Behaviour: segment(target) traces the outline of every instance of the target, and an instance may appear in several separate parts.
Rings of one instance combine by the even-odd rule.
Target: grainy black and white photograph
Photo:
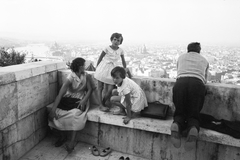
[[[240,159],[240,0],[234,0],[0,0],[0,160],[236,160]]]

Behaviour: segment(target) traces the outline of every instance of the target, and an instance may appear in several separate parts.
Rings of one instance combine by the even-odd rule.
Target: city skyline
[[[240,13],[240,1],[236,0],[184,0],[180,1],[174,0],[120,0],[69,0],[60,0],[56,1],[52,0],[0,0],[2,8],[0,11],[1,24],[0,31],[0,37],[9,36],[13,38],[37,39],[57,41],[63,40],[68,41],[92,41],[96,42],[109,43],[110,35],[115,32],[119,32],[123,34],[124,40],[123,44],[140,43],[164,43],[173,44],[177,43],[186,44],[190,42],[197,41],[204,44],[223,45],[238,45],[240,41],[240,21],[239,17]]]

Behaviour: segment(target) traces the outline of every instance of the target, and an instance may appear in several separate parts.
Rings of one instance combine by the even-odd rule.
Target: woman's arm
[[[81,100],[80,104],[82,108],[81,109],[81,110],[85,110],[85,108],[84,108],[86,103],[87,103],[88,100],[93,91],[93,88],[91,82],[91,75],[87,74],[87,78],[86,76],[87,82],[87,92],[83,99]]]
[[[97,65],[98,66],[100,62],[101,62],[103,58],[106,54],[103,50],[98,60]]]
[[[126,63],[124,55],[121,55],[122,63],[123,67],[126,68]]]
[[[68,88],[71,83],[69,80],[66,80],[62,86],[59,92],[59,93],[56,98],[54,102],[53,106],[49,115],[50,120],[54,119],[52,118],[57,118],[56,115],[56,111],[57,107],[59,104],[61,99],[66,92]]]

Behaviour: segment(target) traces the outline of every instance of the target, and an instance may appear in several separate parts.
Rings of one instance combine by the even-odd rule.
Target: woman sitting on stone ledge
[[[91,75],[88,75],[85,71],[85,60],[82,58],[76,58],[71,62],[70,68],[72,72],[68,75],[67,79],[63,84],[57,97],[56,98],[52,108],[50,108],[49,121],[49,125],[51,129],[57,129],[59,132],[59,138],[55,144],[55,147],[58,147],[64,144],[67,140],[67,136],[66,131],[71,131],[70,143],[66,146],[66,150],[69,152],[73,151],[74,147],[74,143],[76,135],[76,131],[83,129],[85,125],[87,119],[86,114],[88,110],[89,106],[89,99],[92,93],[93,89]]]

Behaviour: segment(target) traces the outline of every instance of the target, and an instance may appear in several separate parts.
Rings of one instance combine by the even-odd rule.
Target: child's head
[[[85,59],[81,58],[75,58],[72,62],[70,66],[70,69],[74,72],[76,73],[80,71],[80,72],[84,72],[85,68]]]
[[[120,44],[122,44],[123,40],[123,38],[122,34],[118,33],[113,33],[110,38],[111,42],[114,40],[114,37],[117,41],[118,39]]]
[[[123,79],[125,79],[126,75],[126,72],[124,68],[119,66],[118,66],[114,68],[113,68],[111,72],[111,75],[113,79],[113,82],[118,85],[122,83]]]
[[[189,44],[187,48],[188,52],[195,52],[200,53],[201,50],[201,46],[199,42],[193,42]]]

